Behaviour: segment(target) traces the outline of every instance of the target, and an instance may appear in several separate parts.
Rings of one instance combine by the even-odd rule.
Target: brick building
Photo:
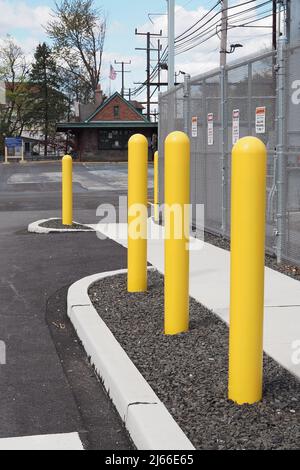
[[[117,92],[103,102],[101,90],[98,91],[96,108],[85,117],[85,109],[80,109],[80,116],[78,122],[61,123],[57,124],[57,131],[66,133],[70,138],[73,143],[73,149],[81,161],[127,161],[128,141],[133,134],[140,133],[146,136],[149,142],[149,156],[152,157],[152,148],[151,143],[156,141],[157,131],[157,123],[149,122],[142,113],[144,108],[141,104],[136,101],[127,101]],[[90,104],[89,111],[91,111]]]

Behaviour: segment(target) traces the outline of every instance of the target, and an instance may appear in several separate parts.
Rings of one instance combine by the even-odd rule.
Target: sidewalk
[[[300,364],[294,363],[293,358],[295,341],[300,341],[300,282],[271,269],[266,268],[265,273],[266,280],[265,289],[265,314],[264,347],[265,352],[285,368],[295,375],[300,378]],[[190,295],[204,306],[213,311],[228,324],[229,320],[230,265],[230,253],[224,250],[198,240],[192,239],[193,247],[190,258]],[[149,226],[148,261],[162,273],[164,273],[164,257],[163,228],[155,224],[149,218]],[[103,234],[127,248],[127,224],[101,224],[94,227]]]

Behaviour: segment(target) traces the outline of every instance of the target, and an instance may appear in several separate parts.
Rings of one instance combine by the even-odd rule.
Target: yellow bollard
[[[173,132],[167,138],[165,144],[165,212],[164,216],[165,220],[165,335],[174,335],[189,331],[189,215],[190,193],[190,142],[188,136],[182,132]]]
[[[72,169],[73,163],[71,155],[65,155],[62,160],[62,223],[65,225],[73,225],[73,201],[72,180]]]
[[[265,236],[266,194],[266,175],[267,153],[265,145],[258,139],[254,137],[245,137],[238,141],[233,149],[232,160],[231,229],[231,291],[230,324],[229,369],[229,399],[240,405],[245,404],[254,404],[262,399],[263,365],[263,324],[264,302],[264,270]]]
[[[128,292],[143,292],[147,291],[147,217],[148,195],[148,142],[145,136],[137,134],[130,138],[128,146],[128,282]]]
[[[155,222],[159,222],[159,156],[158,151],[156,151],[154,157],[154,220]]]

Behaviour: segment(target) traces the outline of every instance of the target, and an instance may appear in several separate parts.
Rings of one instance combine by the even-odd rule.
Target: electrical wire
[[[189,51],[203,44],[216,35],[216,33],[212,33],[211,35],[197,43],[183,50],[181,50],[175,54],[177,56]],[[230,24],[227,29],[228,30],[234,29],[240,27],[247,27],[247,25],[260,20],[268,18],[272,16],[272,14],[270,14],[263,17],[258,20],[257,19],[248,23],[246,23],[242,25],[234,25],[230,26]],[[222,29],[217,32],[219,33],[224,30],[222,30]]]
[[[220,19],[219,17],[217,21],[216,21],[211,25],[205,29],[201,31],[202,32],[185,41],[178,45],[176,46],[179,47],[185,45],[191,44],[193,41],[203,37],[206,33],[208,34],[214,30],[216,26],[220,23]],[[268,0],[254,7],[238,12],[232,14],[228,16],[228,21],[233,18],[239,17],[244,14],[254,10],[256,11],[262,7],[268,5],[271,1],[272,0]],[[205,26],[204,24],[202,27]]]
[[[203,24],[198,27],[195,31],[191,31],[205,19],[220,5],[221,1],[219,0],[212,8],[195,23],[181,34],[175,38],[175,45],[176,55],[180,55],[193,49],[206,42],[222,31],[217,29],[220,22],[220,17],[215,23],[211,25],[203,31],[203,28],[206,26],[224,11],[251,4],[257,0],[249,0],[237,5],[233,5],[216,13]],[[249,25],[266,18],[273,15],[262,16],[269,11],[260,12],[259,15],[251,16],[243,16],[253,11],[255,11],[273,2],[269,0],[260,4],[232,14],[228,16],[228,21],[234,19],[228,27],[228,29],[231,29],[239,27],[258,27]],[[150,76],[150,81],[153,81],[157,77],[159,68],[161,63],[168,59],[168,46],[166,46],[161,56],[160,64],[156,63]],[[132,94],[138,96],[143,92],[148,82],[146,81],[135,89]],[[238,25],[234,24],[245,21],[252,18],[256,18],[251,21]]]

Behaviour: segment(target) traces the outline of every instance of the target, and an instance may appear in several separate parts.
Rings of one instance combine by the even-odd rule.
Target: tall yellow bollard
[[[189,327],[189,215],[190,193],[190,142],[188,136],[181,132],[173,132],[167,138],[165,144],[165,257],[165,335],[175,335],[188,331]]]
[[[232,159],[231,232],[231,291],[230,324],[229,369],[229,399],[240,405],[245,404],[254,404],[262,399],[263,365],[263,324],[264,302],[264,270],[265,236],[266,194],[266,174],[267,152],[265,145],[258,139],[254,137],[245,137],[238,141],[233,150]]]
[[[73,221],[73,201],[72,180],[72,169],[73,163],[71,155],[65,155],[62,160],[62,221],[64,225],[72,225]]]
[[[156,151],[154,157],[154,220],[155,222],[159,222],[159,156],[158,151]]]
[[[148,142],[145,136],[137,134],[130,138],[128,146],[128,237],[128,292],[145,292],[147,289],[147,217],[148,195]]]

